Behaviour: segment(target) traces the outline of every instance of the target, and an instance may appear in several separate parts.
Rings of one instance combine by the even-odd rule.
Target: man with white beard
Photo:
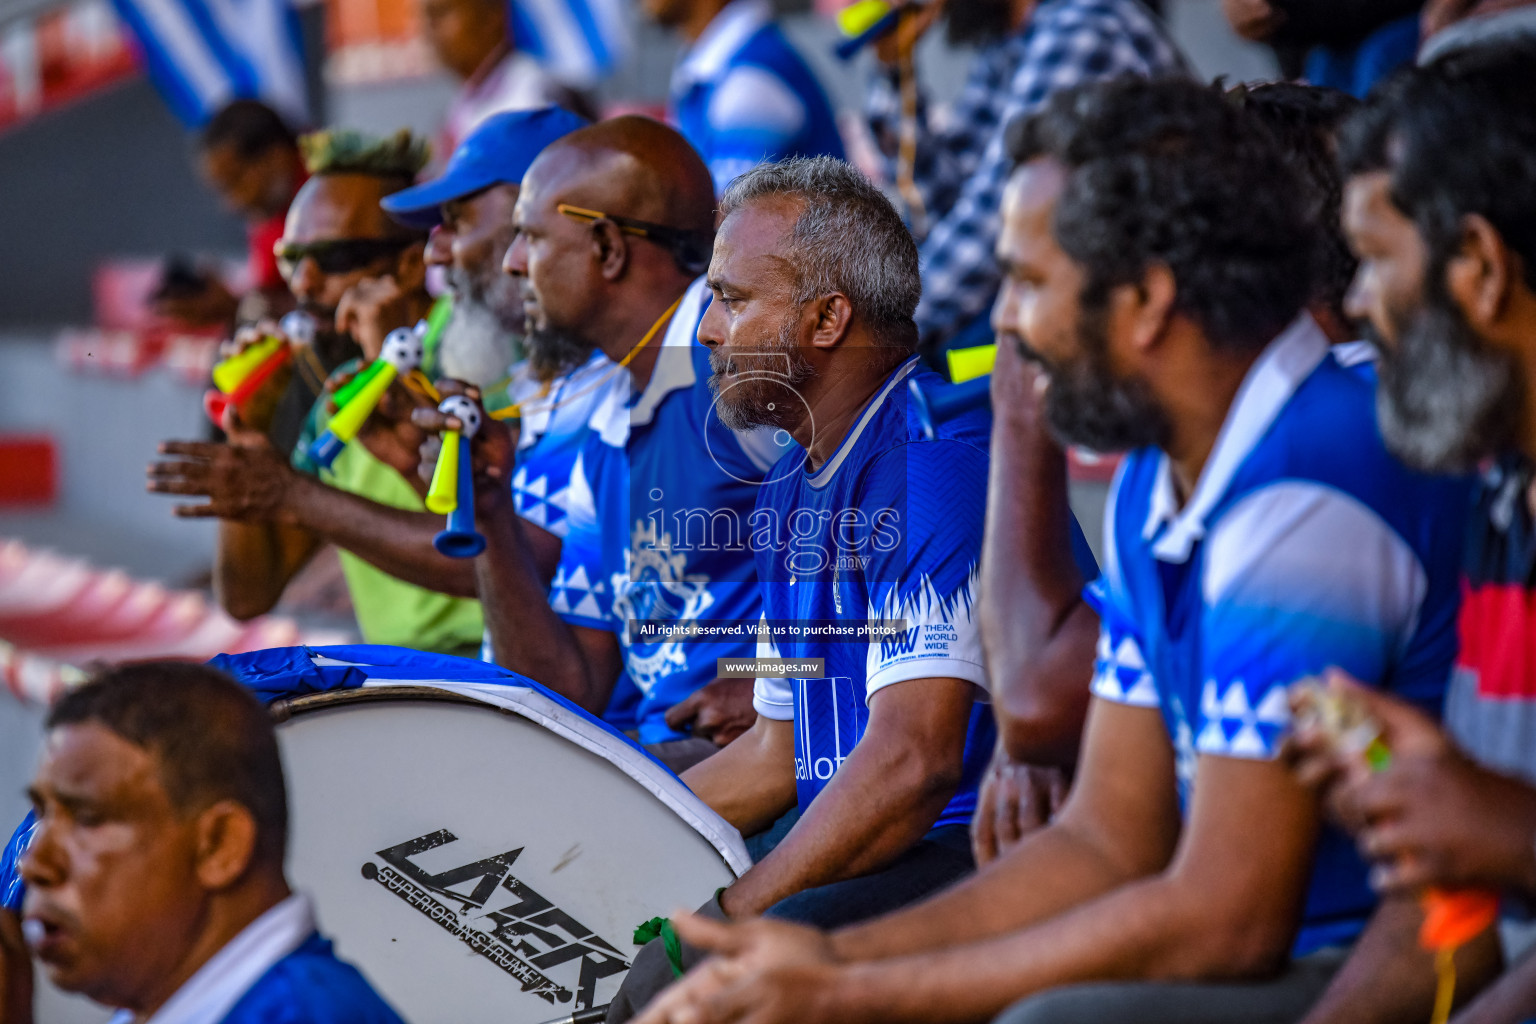
[[[443,595],[471,600],[477,593],[471,564],[438,554],[431,541],[442,528],[442,517],[423,511],[418,500],[426,488],[417,470],[422,433],[409,423],[409,392],[395,387],[357,438],[388,474],[394,494],[377,501],[372,490],[333,486],[264,443],[217,445],[178,441],[175,460],[150,466],[150,490],[210,499],[181,513],[267,524],[317,547],[328,541],[395,581],[413,584],[422,601],[395,600],[388,612],[402,627],[430,614],[425,605]],[[530,356],[511,374],[523,309],[516,288],[502,284],[501,261],[511,239],[510,214],[522,172],[544,146],[586,122],[566,111],[551,108],[502,114],[488,120],[458,148],[441,177],[392,195],[385,212],[418,228],[435,224],[425,261],[445,268],[454,291],[454,314],[435,349],[440,371],[480,382],[487,392],[502,391],[516,402],[541,393],[577,392],[604,368],[586,365],[586,352],[574,360],[560,343],[529,339]],[[514,482],[518,511],[540,530],[529,530],[545,580],[552,574],[560,552],[561,515],[551,514],[560,492],[560,466],[568,475],[575,448],[566,424],[586,425],[583,397],[550,415],[551,403],[536,403],[523,422],[530,447],[520,482]],[[477,622],[454,653],[471,653],[480,628]],[[403,642],[397,638],[365,635],[370,642]],[[297,463],[308,442],[303,437],[295,449]]]

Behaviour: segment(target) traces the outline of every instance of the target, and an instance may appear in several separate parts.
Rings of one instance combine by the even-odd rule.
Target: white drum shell
[[[361,691],[343,691],[331,706],[299,711],[278,727],[290,801],[289,879],[314,900],[320,930],[335,942],[338,955],[357,966],[409,1024],[540,1024],[579,1010],[582,956],[598,964],[601,954],[581,954],[536,972],[557,986],[552,999],[524,989],[516,977],[438,923],[490,931],[494,913],[522,901],[500,882],[480,910],[460,916],[441,898],[434,919],[402,897],[423,898],[420,886],[391,891],[379,851],[446,829],[457,838],[410,859],[424,871],[436,874],[516,850],[504,874],[553,906],[531,915],[524,952],[512,951],[480,931],[487,953],[526,961],[572,946],[578,938],[556,923],[561,911],[630,962],[634,927],[650,917],[701,904],[750,863],[738,835],[670,773],[606,731],[529,688],[433,682],[431,688],[476,702],[470,705],[411,696],[414,683],[379,701],[390,685],[371,682]],[[38,970],[37,1024],[103,1024],[111,1011],[56,990]],[[596,980],[591,1005],[608,1003],[623,977],[622,970]],[[468,896],[485,875],[446,888]]]
[[[635,951],[632,930],[647,918],[700,904],[735,877],[728,860],[746,864],[731,830],[723,852],[667,803],[717,829],[723,824],[673,777],[649,761],[629,764],[639,781],[605,757],[539,723],[484,702],[486,692],[501,691],[554,703],[526,688],[452,686],[473,704],[411,698],[343,703],[297,714],[279,728],[290,796],[289,878],[314,899],[321,929],[409,1022],[536,1024],[611,1000]],[[433,847],[411,856],[380,853],[414,840]],[[456,885],[441,875],[486,860]]]

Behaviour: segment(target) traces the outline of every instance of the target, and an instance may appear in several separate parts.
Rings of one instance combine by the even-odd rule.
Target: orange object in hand
[[[1431,951],[1461,946],[1493,925],[1499,916],[1500,901],[1497,894],[1486,890],[1432,888],[1423,894],[1420,902],[1426,916],[1419,933],[1419,941],[1422,947]]]

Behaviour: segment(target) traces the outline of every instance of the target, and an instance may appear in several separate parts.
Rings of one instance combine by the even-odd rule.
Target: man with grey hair
[[[697,332],[709,349],[719,418],[737,430],[767,425],[798,443],[767,475],[750,522],[764,608],[755,693],[756,723],[742,738],[682,776],[692,789],[745,834],[757,832],[798,804],[801,817],[779,845],[703,911],[732,919],[762,914],[825,927],[862,920],[914,902],[972,870],[967,828],[995,738],[974,611],[988,472],[989,417],[981,410],[956,418],[926,439],[908,409],[909,381],[939,379],[918,366],[913,315],[921,293],[916,245],[888,200],[847,163],[824,157],[761,166],[736,179],[721,199],[722,218],[707,279],[714,299]],[[642,951],[608,1018],[623,1020],[673,978],[659,943]],[[685,946],[675,966],[685,970],[698,955]]]

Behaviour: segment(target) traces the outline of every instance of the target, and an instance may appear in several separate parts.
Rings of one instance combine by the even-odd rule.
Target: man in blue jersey
[[[1383,694],[1335,683],[1377,723],[1392,756],[1387,766],[1367,766],[1358,751],[1340,750],[1322,730],[1303,727],[1292,739],[1303,776],[1327,783],[1329,806],[1375,865],[1374,883],[1386,891],[1413,892],[1428,886],[1493,890],[1510,896],[1504,911],[1516,919],[1536,888],[1536,689],[1529,656],[1536,633],[1536,509],[1531,488],[1536,441],[1530,427],[1536,378],[1528,368],[1536,343],[1536,113],[1530,101],[1536,74],[1536,44],[1471,48],[1402,75],[1375,93],[1345,131],[1340,155],[1347,171],[1345,227],[1362,265],[1349,295],[1350,311],[1368,322],[1381,354],[1380,415],[1388,445],[1414,464],[1452,472],[1482,464],[1464,550],[1460,648],[1446,701],[1444,726]],[[1505,976],[1457,1013],[1457,1024],[1511,1024],[1529,1019],[1536,1002],[1536,959],[1520,953],[1530,942],[1517,924]],[[1456,956],[1456,993],[1460,1001],[1478,981],[1463,949]]]
[[[829,928],[890,911],[936,890],[972,870],[968,833],[978,782],[995,740],[974,608],[986,495],[988,418],[979,410],[945,424],[927,441],[908,407],[908,382],[940,380],[916,365],[913,313],[920,291],[916,246],[891,203],[850,165],[827,157],[765,165],[736,178],[721,201],[722,221],[708,280],[715,299],[698,332],[711,351],[712,382],[723,422],[739,430],[767,428],[787,433],[797,444],[765,479],[748,526],[763,591],[764,634],[759,638],[754,727],[739,741],[683,777],[703,799],[748,835],[798,805],[800,818],[776,849],[721,894],[713,910],[732,919],[762,914]],[[644,952],[614,1005],[642,1006],[660,985],[640,985]]]
[[[329,942],[318,934],[308,898],[292,892],[284,876],[287,803],[277,741],[266,710],[238,684],[212,669],[179,663],[145,663],[111,672],[67,694],[50,711],[41,763],[29,791],[38,823],[19,868],[26,887],[20,931],[55,985],[120,1010],[114,1024],[148,1020],[221,1022],[225,1024],[399,1024],[400,1019],[356,969],[336,958]],[[0,1010],[8,1024],[30,1024],[30,963],[24,950],[0,937]]]
[[[1403,1019],[1428,1006],[1434,972],[1382,981],[1377,971],[1415,939],[1412,906],[1375,906],[1363,864],[1340,834],[1321,831],[1317,803],[1276,759],[1290,682],[1333,665],[1428,706],[1439,700],[1455,648],[1456,562],[1464,516],[1465,484],[1414,474],[1388,456],[1375,425],[1372,384],[1334,359],[1324,336],[1301,312],[1310,286],[1311,234],[1290,169],[1263,128],[1213,90],[1190,83],[1125,81],[1070,91],[1018,129],[999,251],[1006,283],[993,317],[1002,334],[1045,368],[1045,417],[1059,438],[1103,450],[1135,448],[1120,472],[1106,513],[1104,574],[1089,592],[1101,620],[1100,650],[1077,782],[1059,815],[973,877],[910,909],[828,935],[772,922],[679,921],[680,936],[727,954],[663,996],[641,1022],[977,1021],[1000,1014],[1005,1022],[1297,1021],[1319,1000],[1343,959],[1342,948],[1366,933],[1320,1009],[1352,1004],[1352,1020]]]
[[[693,339],[707,296],[701,279],[715,226],[713,185],[700,159],[677,132],[649,119],[623,116],[572,133],[543,152],[524,177],[514,214],[519,234],[506,256],[505,267],[521,281],[529,330],[565,336],[573,346],[603,351],[626,386],[596,409],[571,479],[567,534],[547,600],[522,521],[514,512],[504,483],[516,472],[515,435],[501,422],[486,419],[475,445],[480,524],[488,545],[476,561],[476,578],[497,660],[599,714],[611,706],[622,673],[638,693],[629,692],[638,739],[675,767],[686,767],[716,749],[697,729],[691,736],[667,712],[707,685],[736,721],[750,708],[750,689],[716,678],[716,659],[751,655],[752,636],[689,643],[671,628],[703,620],[756,621],[761,604],[750,552],[732,532],[751,510],[762,476],[780,454],[770,435],[737,435],[719,423],[708,387],[707,353]],[[437,429],[444,417],[422,410],[418,421]]]
[[[663,25],[676,28],[689,44],[672,77],[669,116],[707,163],[718,193],[734,178],[761,162],[796,156],[828,155],[842,157],[845,150],[831,105],[816,77],[773,20],[773,5],[767,0],[643,0],[647,14]]]

